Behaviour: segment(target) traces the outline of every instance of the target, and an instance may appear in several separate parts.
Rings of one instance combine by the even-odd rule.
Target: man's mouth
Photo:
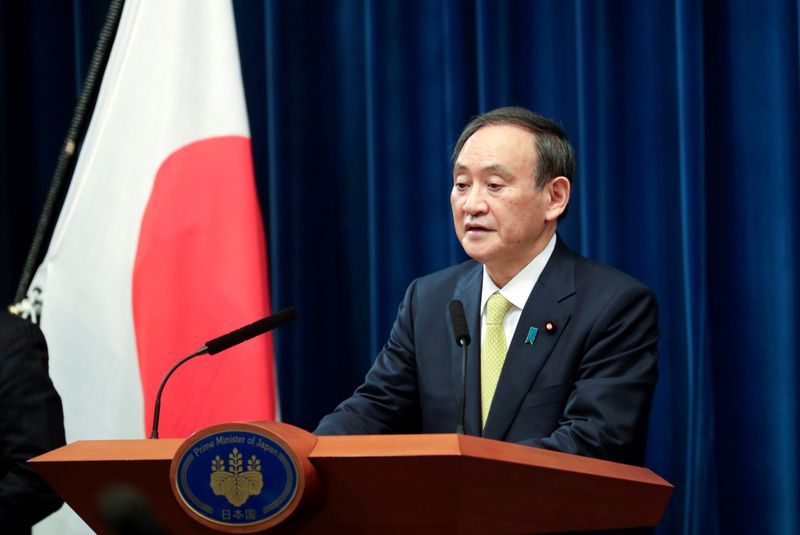
[[[465,228],[466,232],[484,232],[490,230],[490,229],[481,225],[476,224],[472,223],[467,223],[466,225],[465,223]]]

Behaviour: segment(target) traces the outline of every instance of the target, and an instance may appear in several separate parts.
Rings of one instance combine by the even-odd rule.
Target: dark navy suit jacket
[[[558,239],[556,248],[531,293],[513,336],[485,427],[481,432],[479,372],[482,265],[472,260],[416,280],[409,286],[388,341],[358,390],[321,421],[315,434],[451,433],[457,428],[461,395],[461,350],[455,345],[448,307],[453,299],[463,301],[472,337],[468,358],[465,433],[630,464],[642,464],[651,399],[657,378],[657,310],[654,295],[648,288],[620,271],[576,255]],[[525,344],[531,326],[539,329],[533,344]],[[547,332],[545,322],[552,322],[556,328]]]

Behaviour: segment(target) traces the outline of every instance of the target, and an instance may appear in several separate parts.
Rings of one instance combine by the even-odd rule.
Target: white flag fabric
[[[63,401],[67,440],[142,438],[149,432],[155,391],[169,367],[213,338],[269,314],[268,274],[263,224],[254,184],[248,126],[231,2],[220,0],[127,0],[87,134],[81,147],[74,175],[47,254],[30,287],[41,299],[41,322],[50,350],[50,373]],[[218,422],[274,418],[276,410],[272,340],[268,334],[214,357],[198,357],[177,371],[164,391],[160,429],[161,437],[184,437],[201,428]],[[58,513],[38,526],[36,532],[80,533],[89,528],[76,523],[65,527]]]

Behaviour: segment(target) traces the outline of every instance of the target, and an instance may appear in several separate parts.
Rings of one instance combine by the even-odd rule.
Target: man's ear
[[[549,195],[549,200],[546,213],[546,219],[549,221],[556,221],[566,209],[569,202],[571,190],[571,184],[568,178],[562,176],[558,176],[549,181],[546,187]]]

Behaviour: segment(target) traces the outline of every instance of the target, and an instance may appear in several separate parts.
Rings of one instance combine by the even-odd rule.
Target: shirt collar
[[[484,313],[486,304],[490,296],[498,291],[519,310],[523,309],[533,288],[554,251],[557,239],[555,233],[546,247],[519,272],[501,289],[494,283],[489,275],[485,265],[483,267],[483,277],[481,299],[481,314]]]

